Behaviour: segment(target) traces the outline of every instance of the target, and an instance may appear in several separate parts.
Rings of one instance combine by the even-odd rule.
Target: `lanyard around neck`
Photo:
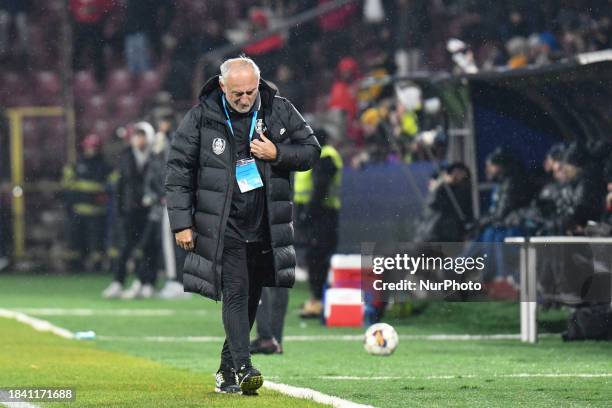
[[[233,129],[232,123],[227,109],[225,96],[222,96],[222,103],[224,111],[227,121],[227,123],[233,136],[235,136]],[[251,142],[255,128],[257,119],[257,115],[258,111],[254,110],[252,117],[250,129],[249,134],[249,142]]]

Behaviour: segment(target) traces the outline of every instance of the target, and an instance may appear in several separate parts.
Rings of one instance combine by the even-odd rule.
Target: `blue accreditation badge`
[[[259,188],[263,186],[263,182],[258,171],[254,158],[245,158],[247,159],[238,160],[236,164],[236,179],[241,193],[243,193]]]

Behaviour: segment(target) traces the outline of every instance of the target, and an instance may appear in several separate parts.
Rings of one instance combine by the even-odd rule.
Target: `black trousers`
[[[70,222],[70,245],[72,250],[79,253],[79,261],[83,262],[87,257],[95,253],[99,256],[104,252],[106,242],[105,238],[106,219],[106,215],[94,216],[89,216],[74,214]]]
[[[338,210],[324,208],[311,215],[310,222],[311,222],[310,229],[308,233],[309,237],[306,252],[306,261],[308,269],[308,278],[311,295],[313,298],[318,300],[322,299],[324,285],[327,280],[331,257],[334,253],[336,249],[338,241]]]
[[[178,282],[183,283],[183,269],[185,261],[187,254],[187,252],[180,247],[174,242],[174,250],[176,265],[176,275],[175,280]]]
[[[284,324],[289,298],[289,289],[280,287],[266,287],[262,289],[261,302],[257,314],[256,320],[257,324],[257,334],[259,338],[266,339],[274,338],[280,343],[282,343]]]
[[[116,266],[114,281],[115,280],[123,284],[125,282],[127,271],[127,261],[134,255],[134,251],[141,242],[147,225],[148,217],[148,210],[143,209],[139,210],[134,210],[125,215],[122,220],[122,224],[124,239],[119,260]],[[157,271],[155,267],[160,251],[159,245],[156,245],[158,240],[152,240],[142,249],[142,258],[136,259],[136,273],[138,277],[143,284],[154,284],[156,279]]]
[[[263,285],[267,277],[273,274],[272,254],[269,243],[247,243],[226,237],[224,242],[222,284],[222,314],[226,337],[221,354],[221,368],[238,368],[251,363],[249,349],[250,331],[254,323]]]

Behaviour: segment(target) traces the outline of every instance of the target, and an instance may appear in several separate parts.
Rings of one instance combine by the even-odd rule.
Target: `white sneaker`
[[[124,291],[121,295],[121,299],[134,299],[140,296],[141,288],[142,290],[142,285],[140,281],[138,280],[134,280],[130,288]]]
[[[174,281],[167,281],[162,289],[159,293],[158,296],[163,299],[176,299],[191,298],[191,293],[184,292],[184,287],[180,282]]]
[[[138,297],[144,299],[149,299],[153,297],[154,293],[154,287],[150,284],[146,284],[142,286],[139,294]]]
[[[0,257],[0,271],[4,269],[8,266],[10,262],[9,262],[8,258],[4,257]]]
[[[102,293],[103,298],[109,299],[113,299],[121,297],[123,290],[123,286],[120,282],[116,281],[113,281]]]

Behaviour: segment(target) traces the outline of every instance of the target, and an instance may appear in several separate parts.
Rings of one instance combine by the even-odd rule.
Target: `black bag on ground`
[[[609,304],[604,305],[586,306],[578,308],[569,316],[567,330],[561,334],[564,341],[589,340],[612,340],[612,311]]]

